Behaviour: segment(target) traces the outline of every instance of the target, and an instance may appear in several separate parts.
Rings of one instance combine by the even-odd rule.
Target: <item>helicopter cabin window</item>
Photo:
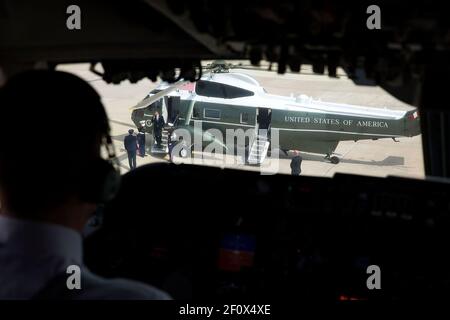
[[[238,87],[227,85],[223,85],[223,86],[225,90],[226,98],[230,99],[243,97],[252,96],[255,94],[251,91],[243,89]]]
[[[230,99],[242,97],[252,96],[255,94],[251,91],[247,90],[237,87],[229,85],[214,82],[210,81],[198,81],[196,87],[196,94],[203,96],[221,98]]]
[[[221,118],[221,112],[219,110],[211,109],[204,109],[204,118],[209,119],[213,119],[220,120]]]
[[[249,121],[249,114],[245,112],[246,113],[241,113],[240,116],[240,123],[247,124]]]
[[[195,90],[197,95],[209,97],[224,98],[226,97],[224,88],[222,84],[214,82],[208,81],[203,81],[201,80],[197,82]]]

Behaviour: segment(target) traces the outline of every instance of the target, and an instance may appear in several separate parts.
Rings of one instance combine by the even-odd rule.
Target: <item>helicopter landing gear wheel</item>
[[[325,160],[327,160],[331,162],[333,164],[338,164],[340,162],[340,158],[336,156],[330,156],[330,154],[328,154],[325,156]]]
[[[333,164],[338,164],[340,161],[340,159],[338,158],[339,157],[333,156],[330,158],[330,162]]]

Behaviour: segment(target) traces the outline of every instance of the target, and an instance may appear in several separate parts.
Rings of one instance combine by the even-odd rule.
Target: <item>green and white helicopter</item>
[[[245,148],[248,164],[261,164],[271,149],[271,137],[276,130],[278,138],[278,149],[284,152],[294,150],[325,155],[325,159],[336,165],[340,160],[334,153],[340,141],[374,140],[387,138],[412,137],[420,134],[420,124],[417,110],[402,111],[318,101],[304,95],[291,97],[269,94],[254,78],[242,73],[230,71],[229,65],[225,63],[216,63],[209,67],[210,71],[202,76],[197,82],[180,81],[174,84],[162,83],[143,100],[132,108],[132,120],[138,128],[144,128],[146,132],[152,133],[152,120],[156,109],[162,114],[168,123],[163,134],[163,148],[152,147],[152,153],[168,153],[167,143],[173,129],[182,128],[201,138],[202,146],[214,142],[226,147],[223,141],[217,141],[216,136],[209,133],[210,129],[219,130],[225,137],[227,129],[241,129],[245,131],[251,129],[252,134],[246,139],[236,143],[236,148]],[[194,142],[184,143],[178,156],[186,157],[194,148]]]

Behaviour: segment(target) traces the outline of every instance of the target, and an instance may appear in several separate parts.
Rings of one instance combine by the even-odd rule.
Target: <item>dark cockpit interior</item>
[[[254,299],[322,299],[335,302],[340,299],[379,300],[427,299],[442,298],[448,287],[448,260],[445,253],[445,247],[449,240],[448,183],[397,178],[372,178],[339,174],[332,179],[311,177],[298,178],[284,175],[266,176],[250,172],[184,165],[159,164],[141,167],[124,176],[122,188],[117,198],[104,208],[102,228],[86,239],[86,263],[96,272],[109,277],[125,277],[146,281],[166,290],[176,299],[207,301],[223,301],[231,298]],[[378,265],[383,271],[382,292],[368,290],[366,284],[368,265]],[[158,191],[143,187],[156,177],[164,177]],[[148,198],[149,207],[142,207],[139,202],[129,202],[128,198]],[[187,182],[186,186],[180,185],[179,181]]]

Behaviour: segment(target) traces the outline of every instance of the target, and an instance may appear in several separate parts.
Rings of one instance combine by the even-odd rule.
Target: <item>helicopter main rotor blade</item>
[[[159,100],[165,96],[176,90],[178,88],[189,82],[190,81],[179,81],[169,86],[168,88],[164,89],[157,93],[144,99],[136,105],[130,108],[130,110],[134,110],[143,109],[147,107],[153,103]]]

